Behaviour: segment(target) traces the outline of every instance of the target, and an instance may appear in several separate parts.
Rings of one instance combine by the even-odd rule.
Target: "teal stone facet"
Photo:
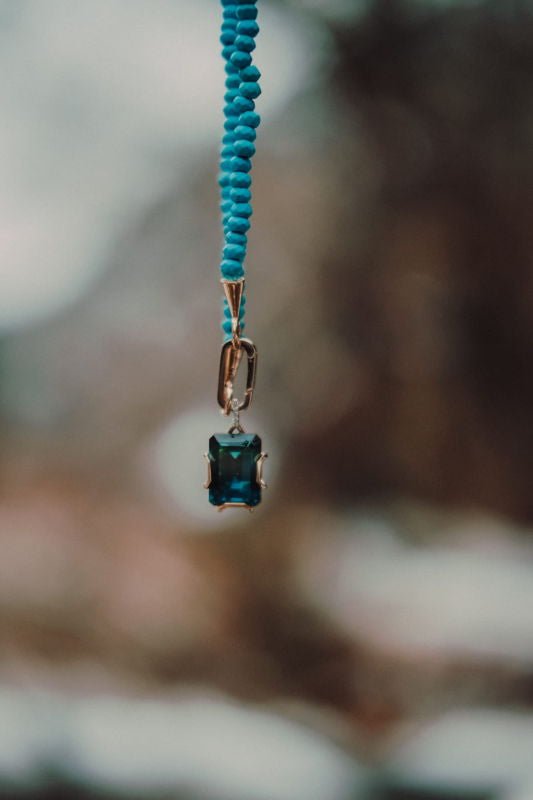
[[[257,434],[249,433],[217,433],[210,437],[208,455],[211,471],[211,479],[209,487],[209,502],[216,506],[232,503],[242,504],[251,507],[257,506],[261,500],[261,488],[257,482],[257,462],[261,454],[261,439]]]

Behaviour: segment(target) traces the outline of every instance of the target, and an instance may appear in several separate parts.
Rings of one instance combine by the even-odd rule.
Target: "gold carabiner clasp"
[[[250,339],[235,337],[225,342],[222,348],[220,360],[217,400],[224,414],[229,415],[232,410],[242,411],[248,407],[252,400],[255,384],[257,364],[257,349]],[[238,402],[238,406],[233,401],[234,384],[243,354],[247,356],[247,368],[246,385],[243,399]]]

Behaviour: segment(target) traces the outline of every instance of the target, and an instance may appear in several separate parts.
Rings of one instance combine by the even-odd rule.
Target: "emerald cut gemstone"
[[[257,434],[249,433],[217,433],[210,437],[208,454],[211,470],[211,481],[209,487],[209,502],[216,506],[220,506],[230,503],[237,503],[252,507],[258,505],[261,500],[261,488],[256,480],[257,468],[257,462],[261,454],[261,439]]]

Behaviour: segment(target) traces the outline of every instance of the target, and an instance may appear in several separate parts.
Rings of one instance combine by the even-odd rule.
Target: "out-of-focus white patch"
[[[320,597],[323,609],[329,611],[338,623],[379,647],[413,656],[467,657],[482,661],[498,659],[529,667],[533,662],[533,633],[530,610],[533,606],[533,551],[529,546],[511,547],[506,553],[483,548],[407,547],[381,522],[355,518],[348,526],[348,535],[340,537],[334,565],[330,555],[328,572],[322,575],[318,566],[309,572],[308,589],[313,596]],[[482,531],[490,532],[490,520],[478,522]]]
[[[79,707],[74,726],[78,737],[80,761],[73,760],[78,774],[84,778],[84,783],[104,791],[165,790],[187,787],[202,796],[226,800],[349,800],[361,779],[350,758],[318,735],[266,711],[249,709],[213,699],[191,698],[173,706],[155,702],[128,704],[120,701],[88,704]]]
[[[209,438],[213,433],[228,431],[231,420],[217,413],[217,409],[214,405],[210,408],[204,407],[185,411],[163,429],[153,445],[150,469],[153,479],[171,509],[178,515],[187,517],[193,522],[209,527],[227,528],[250,521],[251,513],[243,509],[228,509],[220,512],[208,502],[208,492],[203,486],[207,476],[207,468],[203,453],[207,452]],[[277,449],[262,422],[247,414],[240,419],[247,431],[255,431],[261,436],[263,449],[276,453]],[[277,460],[269,456],[264,467],[269,488],[263,492],[263,502],[268,502],[268,494],[274,482]],[[261,505],[252,513],[261,514]]]
[[[507,793],[503,796],[503,800],[533,800],[533,783],[529,783],[528,785],[522,786],[518,788],[515,786]]]
[[[114,239],[193,165],[201,150],[209,147],[215,175],[218,141],[222,132],[223,70],[219,41],[220,5],[216,0],[84,0],[30,0],[2,4],[0,26],[0,181],[3,188],[0,203],[0,329],[31,323],[57,310],[80,295],[105,263],[106,253]],[[263,94],[257,106],[266,121],[312,78],[320,53],[310,29],[291,13],[266,6],[261,9],[261,29],[255,58],[263,73]]]
[[[70,786],[106,794],[131,797],[165,794],[221,800],[346,800],[362,796],[368,776],[355,760],[320,734],[285,719],[271,711],[232,703],[224,699],[200,694],[151,700],[128,700],[102,696],[80,699],[43,693],[2,690],[0,694],[0,729],[2,733],[2,751],[0,755],[0,780],[4,785],[21,788],[46,786],[50,775],[65,777]]]
[[[406,796],[415,791],[422,793],[430,789],[445,796],[463,797],[468,796],[503,796],[503,790],[522,786],[533,781],[532,743],[533,739],[533,718],[531,714],[482,708],[453,711],[417,729],[414,736],[407,738],[392,755],[387,770],[397,788],[403,788]],[[517,793],[516,800],[531,800],[531,795]],[[510,791],[509,800],[516,797]]]
[[[0,695],[0,787],[14,787],[28,791],[38,787],[40,783],[40,768],[45,732],[42,704],[35,698],[6,690],[1,690]],[[52,730],[50,730],[50,745],[54,739]]]

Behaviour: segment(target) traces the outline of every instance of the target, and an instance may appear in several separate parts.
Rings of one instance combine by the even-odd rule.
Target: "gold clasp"
[[[220,360],[217,400],[224,414],[229,415],[235,408],[239,411],[246,409],[251,402],[255,385],[257,362],[257,349],[251,340],[244,338],[235,338],[225,342],[222,348]],[[232,403],[233,397],[234,384],[243,353],[247,356],[247,372],[245,393],[243,399],[238,402],[238,406]]]

